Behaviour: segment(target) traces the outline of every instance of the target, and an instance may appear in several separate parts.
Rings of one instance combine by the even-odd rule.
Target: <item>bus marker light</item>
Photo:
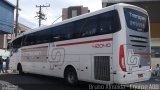
[[[119,63],[120,67],[122,70],[122,71],[126,72],[125,60],[124,55],[124,46],[122,45],[120,46],[119,57]]]
[[[113,71],[113,74],[117,74],[117,72],[115,71]]]

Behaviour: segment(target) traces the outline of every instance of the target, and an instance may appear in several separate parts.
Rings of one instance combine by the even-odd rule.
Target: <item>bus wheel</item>
[[[24,74],[21,64],[18,64],[18,69],[17,69],[19,73],[19,75],[24,75]]]
[[[65,69],[64,77],[67,82],[71,85],[77,85],[78,81],[78,79],[76,71],[73,67],[68,68],[66,71]]]

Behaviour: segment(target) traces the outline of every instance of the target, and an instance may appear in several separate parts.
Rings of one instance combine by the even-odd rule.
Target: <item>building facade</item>
[[[10,34],[13,33],[14,23],[14,10],[15,6],[7,1],[5,0],[0,0],[0,13],[1,11],[0,16],[0,49],[6,48],[7,44],[7,39],[8,35],[6,34]]]
[[[14,22],[14,8],[16,7],[7,1],[5,0],[0,0],[0,13],[1,11],[0,16],[0,34],[8,33],[12,33],[13,32]]]
[[[152,65],[153,67],[157,65],[155,64],[160,64],[160,11],[159,13],[160,5],[160,0],[102,0],[102,7],[106,7],[117,3],[126,3],[138,6],[145,9],[145,11],[146,9],[149,15],[150,21],[151,36],[151,40],[152,56]]]
[[[0,45],[0,49],[6,49],[7,47],[7,45],[8,41],[9,41],[15,37],[15,35],[13,34],[0,34],[0,43],[1,41]],[[17,35],[19,35],[24,32],[28,30],[30,30],[32,29],[20,23],[18,23],[18,31]]]
[[[62,10],[62,20],[68,19],[79,15],[84,14],[89,12],[88,7],[78,6],[70,6],[72,7],[64,8]]]

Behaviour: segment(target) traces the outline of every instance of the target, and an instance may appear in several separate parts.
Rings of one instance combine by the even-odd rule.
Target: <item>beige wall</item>
[[[152,36],[151,42],[151,46],[160,46],[160,23],[151,23],[150,27],[151,25],[151,38]],[[153,68],[158,64],[160,64],[160,58],[152,58],[151,61],[151,65]]]
[[[160,38],[152,38],[151,41],[151,46],[160,46]]]
[[[62,13],[62,20],[63,20],[67,19],[68,15],[68,9],[67,8],[63,8]]]
[[[160,38],[152,38],[151,41],[151,46],[160,46]],[[153,68],[158,64],[160,64],[160,58],[151,58],[151,65]]]
[[[4,35],[0,35],[0,49],[2,49],[4,45]]]
[[[160,38],[160,23],[152,23],[150,24],[151,28],[151,37],[154,38]]]
[[[0,49],[7,48],[7,38],[6,34],[1,34],[0,37]]]
[[[5,34],[0,34],[0,49],[3,49],[7,48],[8,40],[11,39],[15,38],[15,36],[10,34],[9,35]],[[19,31],[18,35],[22,33],[20,32],[23,32],[29,30],[30,30],[30,28],[24,25],[19,23],[19,26],[18,31]]]
[[[160,66],[160,58],[151,58],[151,65],[153,69],[158,63]]]
[[[64,8],[62,10],[62,20],[68,19],[73,17],[70,15],[72,15],[71,11],[74,10],[78,11],[77,12],[77,15],[79,15],[83,14],[88,13],[89,9],[88,11],[88,7],[78,6],[70,6],[72,7]]]

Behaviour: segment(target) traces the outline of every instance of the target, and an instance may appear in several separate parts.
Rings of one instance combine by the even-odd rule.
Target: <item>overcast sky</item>
[[[47,19],[46,21],[42,21],[42,25],[51,25],[53,22],[55,20],[60,16],[62,15],[62,8],[66,8],[70,6],[76,6],[83,5],[84,7],[88,7],[91,12],[98,10],[102,8],[102,0],[19,0],[19,7],[21,10],[19,13],[19,22],[28,26],[32,28],[37,28],[38,26],[38,20],[39,19],[35,18],[36,14],[39,10],[39,8],[36,8],[36,5],[46,5],[50,4],[50,7],[46,8],[43,8],[42,10],[47,16],[46,15]],[[16,0],[7,0],[10,2],[14,4],[15,6],[16,4]],[[59,22],[62,20],[60,19],[57,21]]]

